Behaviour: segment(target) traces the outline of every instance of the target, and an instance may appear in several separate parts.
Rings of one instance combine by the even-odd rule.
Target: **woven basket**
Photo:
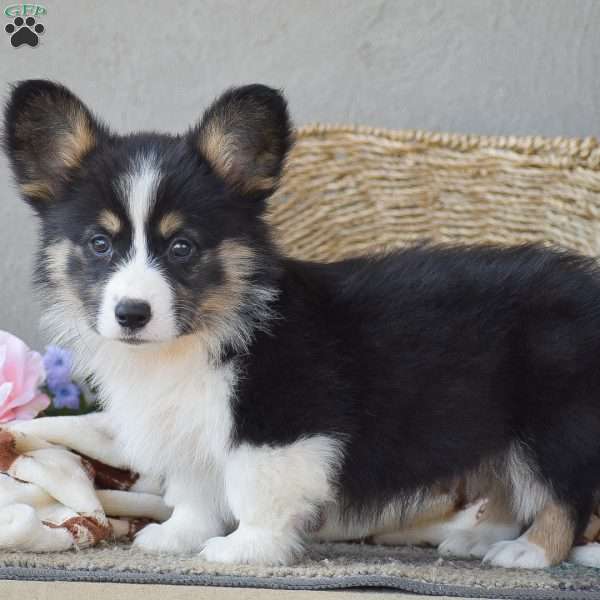
[[[558,245],[600,257],[600,144],[594,138],[578,139],[527,137],[485,137],[316,125],[300,129],[279,190],[272,200],[269,218],[277,227],[280,243],[290,255],[301,258],[327,261],[395,247],[425,239],[437,242],[490,242],[508,244],[539,241]]]

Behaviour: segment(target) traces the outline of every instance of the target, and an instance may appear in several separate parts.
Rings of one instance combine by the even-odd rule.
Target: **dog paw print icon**
[[[39,35],[45,31],[44,25],[36,22],[35,18],[30,16],[24,19],[18,15],[13,21],[5,26],[6,33],[10,35],[10,41],[12,46],[16,48],[23,45],[28,45],[35,48],[39,42]]]

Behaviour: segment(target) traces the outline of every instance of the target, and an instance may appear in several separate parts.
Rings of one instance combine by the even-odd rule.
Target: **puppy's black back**
[[[451,248],[421,246],[378,258],[350,260],[328,266],[286,261],[277,311],[281,316],[269,334],[259,334],[245,362],[245,375],[238,386],[237,438],[259,444],[287,443],[302,436],[320,433],[339,435],[348,442],[340,485],[344,500],[354,510],[371,509],[478,468],[483,462],[498,460],[517,444],[541,479],[549,481],[558,496],[572,497],[574,486],[590,490],[600,469],[600,398],[600,277],[594,260],[533,246],[505,249],[493,247]]]

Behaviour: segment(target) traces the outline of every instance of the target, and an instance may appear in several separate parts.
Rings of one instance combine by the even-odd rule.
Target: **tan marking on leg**
[[[113,212],[106,209],[104,209],[100,212],[98,222],[110,235],[115,236],[121,231],[122,225],[121,219]]]
[[[409,507],[400,508],[392,503],[389,507],[371,527],[371,535],[381,535],[407,529],[418,529],[430,526],[450,519],[458,513],[465,505],[465,501],[463,480],[456,480],[447,485],[438,484],[434,486],[424,494],[417,494],[411,501]]]
[[[487,521],[491,523],[506,524],[515,523],[516,519],[511,508],[511,482],[499,479],[496,473],[496,463],[492,461],[481,465],[474,471],[468,474],[464,479],[461,487],[463,495],[463,504],[456,507],[460,509],[482,499],[486,500],[478,512],[478,522]]]
[[[176,212],[170,212],[165,215],[161,220],[159,224],[159,231],[163,238],[168,238],[172,236],[175,232],[182,228],[184,222],[182,217],[180,213]]]
[[[526,540],[541,547],[545,552],[550,564],[555,565],[565,560],[574,543],[574,524],[572,516],[567,509],[554,502],[549,502],[536,517],[532,525],[525,534]]]
[[[575,542],[584,544],[594,542],[600,542],[600,517],[594,514],[592,514],[585,530],[580,539]]]
[[[445,499],[440,499],[440,503],[436,504],[428,505],[424,511],[417,513],[414,518],[409,520],[405,525],[406,527],[413,528],[419,528],[429,526],[439,522],[447,520],[453,517],[457,513],[455,503],[449,498]]]
[[[489,497],[478,516],[479,523],[485,521],[489,523],[500,524],[511,524],[515,523],[516,519],[511,510],[509,501],[504,494],[496,493]]]

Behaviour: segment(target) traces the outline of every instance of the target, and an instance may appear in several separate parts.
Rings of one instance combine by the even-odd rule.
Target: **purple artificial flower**
[[[68,382],[56,386],[56,387],[53,391],[54,396],[52,400],[53,406],[58,409],[63,408],[67,408],[75,410],[79,409],[80,405],[80,391],[78,386],[72,382]]]
[[[55,346],[48,346],[44,355],[43,360],[46,373],[46,382],[49,389],[56,394],[56,391],[61,385],[70,383],[73,360],[71,351]]]

